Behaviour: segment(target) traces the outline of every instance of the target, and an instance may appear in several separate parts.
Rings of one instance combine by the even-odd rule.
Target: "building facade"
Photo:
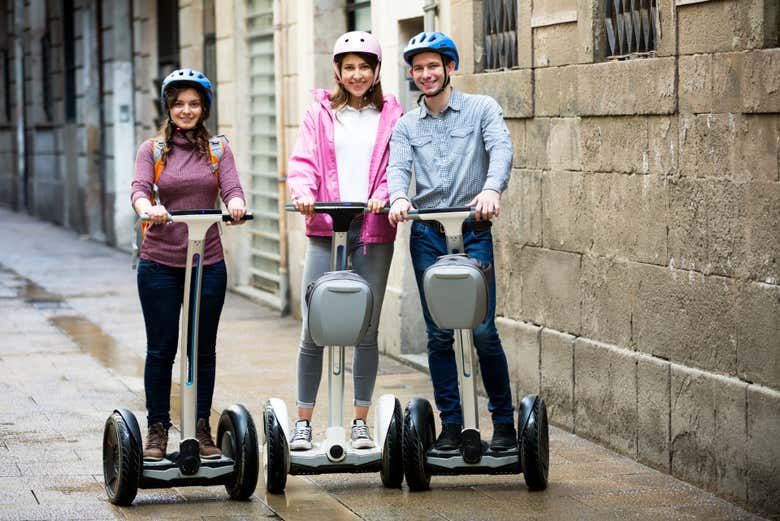
[[[490,94],[501,103],[514,145],[513,175],[494,228],[499,326],[509,359],[515,395],[541,392],[555,424],[768,516],[780,516],[780,450],[775,440],[780,433],[780,70],[780,6],[776,0],[640,0],[633,2],[590,0],[400,0],[393,2],[345,0],[45,0],[0,0],[0,159],[0,203],[125,249],[130,247],[134,217],[128,198],[135,152],[160,124],[159,82],[171,70],[181,65],[203,70],[216,84],[216,106],[209,126],[230,138],[255,222],[224,235],[233,289],[299,316],[304,239],[302,218],[284,212],[286,164],[314,87],[332,87],[331,49],[336,36],[349,29],[371,30],[383,44],[382,86],[409,109],[418,98],[399,53],[410,37],[425,28],[446,31],[458,43],[462,64],[452,83],[465,92]],[[380,349],[391,356],[424,365],[424,333],[408,250],[408,225],[400,227],[380,330]]]

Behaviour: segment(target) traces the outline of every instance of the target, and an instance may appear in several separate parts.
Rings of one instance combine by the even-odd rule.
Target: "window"
[[[616,58],[623,57],[628,55],[654,52],[656,47],[657,32],[656,28],[657,14],[656,0],[632,0],[630,3],[624,0],[607,0],[605,15],[605,25],[609,47],[609,57]]]
[[[347,12],[347,31],[362,31],[371,32],[371,16],[370,18],[371,5],[371,1],[348,0],[346,8]]]
[[[50,36],[48,30],[40,40],[41,64],[41,70],[42,74],[41,81],[42,88],[41,91],[43,112],[46,122],[51,122],[53,119],[53,110],[52,68]]]
[[[73,0],[63,0],[63,37],[65,73],[64,81],[65,93],[64,105],[65,111],[65,120],[68,122],[75,122],[77,108],[76,99],[76,78],[75,47],[75,38],[74,11]]]
[[[517,39],[517,2],[513,0],[483,0],[484,63],[486,71],[514,68],[518,66]]]

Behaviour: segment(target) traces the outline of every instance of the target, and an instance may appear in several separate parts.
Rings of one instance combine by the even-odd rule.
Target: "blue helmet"
[[[213,91],[211,81],[201,72],[190,68],[179,69],[172,72],[164,79],[161,85],[160,97],[162,105],[163,114],[166,114],[165,97],[165,92],[168,87],[175,84],[181,84],[182,87],[190,86],[202,91],[205,93],[207,100],[207,108],[211,108]]]
[[[422,52],[435,52],[447,57],[455,62],[455,70],[457,70],[459,65],[459,55],[454,41],[446,35],[438,31],[434,32],[422,32],[411,38],[407,45],[403,51],[403,58],[411,68],[413,56]]]

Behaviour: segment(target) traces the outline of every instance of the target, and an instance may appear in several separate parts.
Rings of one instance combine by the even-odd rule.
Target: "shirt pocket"
[[[413,152],[413,159],[415,163],[416,170],[422,169],[425,172],[431,172],[435,164],[435,159],[436,151],[433,142],[433,137],[430,135],[422,135],[411,138],[410,142]]]

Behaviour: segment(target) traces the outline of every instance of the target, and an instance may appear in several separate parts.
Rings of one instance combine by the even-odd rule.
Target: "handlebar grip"
[[[222,216],[222,221],[225,222],[234,222],[234,220],[230,215],[229,213],[223,213]],[[249,220],[253,220],[254,218],[253,213],[248,211],[239,222]]]

